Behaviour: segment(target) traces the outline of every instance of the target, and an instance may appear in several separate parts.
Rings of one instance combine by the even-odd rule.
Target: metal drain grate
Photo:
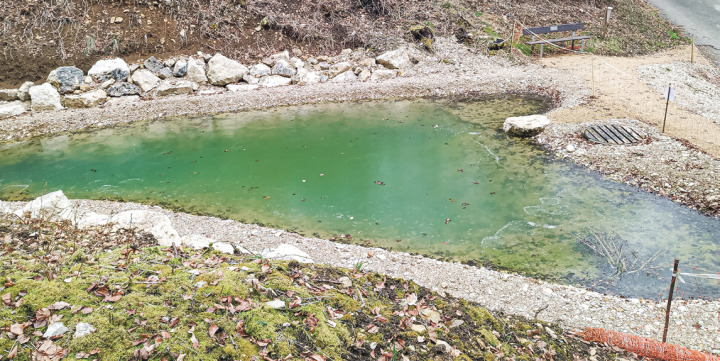
[[[602,125],[597,125],[586,128],[583,132],[583,136],[590,141],[597,143],[603,144],[624,145],[637,143],[646,137],[643,133],[639,132],[632,128],[614,124],[604,124]]]

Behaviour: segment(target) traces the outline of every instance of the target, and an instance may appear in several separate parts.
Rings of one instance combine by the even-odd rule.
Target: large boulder
[[[107,98],[107,93],[100,89],[98,89],[92,92],[83,93],[78,95],[69,95],[65,96],[63,103],[65,107],[72,108],[88,108],[97,106]]]
[[[286,77],[278,75],[273,75],[265,77],[260,81],[259,85],[263,87],[271,87],[282,86],[291,84],[292,80],[291,78]]]
[[[510,135],[520,137],[532,137],[541,133],[550,122],[546,116],[537,114],[539,115],[533,115],[507,118],[503,125],[504,132]]]
[[[172,76],[172,70],[168,67],[162,62],[157,59],[153,56],[152,56],[143,63],[144,67],[155,75],[162,79],[168,78]]]
[[[204,84],[208,82],[208,79],[205,70],[205,62],[203,59],[199,59],[189,58],[187,64],[187,72],[186,76],[187,80],[200,84]]]
[[[18,88],[17,95],[18,99],[22,101],[29,101],[30,99],[29,90],[32,86],[36,85],[32,82],[28,81],[28,82],[23,83],[19,89]]]
[[[54,69],[50,72],[46,81],[56,87],[61,94],[71,93],[80,88],[80,86],[83,82],[84,75],[82,70],[73,66],[65,66]]]
[[[134,72],[132,77],[133,83],[139,87],[143,92],[148,92],[156,88],[160,81],[160,78],[154,75],[150,70],[146,69],[141,69]]]
[[[400,69],[408,67],[412,64],[410,57],[406,49],[399,49],[391,51],[382,54],[376,58],[376,62],[390,69]]]
[[[0,89],[0,101],[11,101],[18,100],[18,89]]]
[[[63,109],[61,102],[61,98],[56,88],[49,83],[45,83],[37,86],[33,86],[29,89],[29,93],[31,100],[31,108],[33,111],[56,110]]]
[[[114,97],[118,97],[132,95],[138,95],[140,92],[140,88],[132,83],[124,82],[116,82],[110,86],[107,90],[107,95]]]
[[[304,68],[299,68],[296,74],[293,78],[293,82],[297,84],[307,85],[319,83],[322,77],[317,72],[308,70]]]
[[[10,102],[0,102],[0,119],[12,116],[20,115],[28,110],[26,104],[20,101],[14,101]]]
[[[236,61],[228,58],[217,52],[208,62],[207,76],[211,84],[219,86],[223,86],[232,83],[238,82],[248,71],[247,67]]]
[[[296,74],[296,70],[287,60],[277,60],[272,68],[272,75],[278,75],[286,77],[291,77]]]
[[[23,208],[19,209],[14,213],[21,218],[25,213],[29,213],[31,218],[57,219],[64,211],[72,206],[72,204],[60,189],[59,190],[39,197],[25,205]]]
[[[124,60],[120,58],[116,58],[114,59],[109,59],[101,60],[95,63],[88,72],[88,75],[98,82],[104,82],[110,79],[120,82],[127,80],[130,74],[130,68]]]
[[[166,80],[159,84],[156,91],[156,96],[164,96],[186,94],[191,93],[197,88],[196,84],[188,80],[176,80],[174,81]]]

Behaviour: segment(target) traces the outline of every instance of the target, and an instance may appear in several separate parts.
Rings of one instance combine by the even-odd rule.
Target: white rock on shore
[[[25,103],[21,101],[17,100],[15,101],[2,103],[0,101],[0,118],[2,118],[19,115],[29,110],[28,109]]]
[[[33,86],[29,89],[29,93],[31,100],[31,108],[34,112],[50,110],[58,110],[63,109],[59,92],[50,83],[45,83],[38,86]]]
[[[528,115],[530,116],[511,117],[506,119],[503,125],[504,132],[517,137],[532,137],[542,132],[550,123],[549,119],[543,115]]]
[[[217,52],[209,61],[207,65],[207,77],[210,83],[217,86],[222,86],[239,81],[248,72],[248,68],[236,61],[230,59]]]

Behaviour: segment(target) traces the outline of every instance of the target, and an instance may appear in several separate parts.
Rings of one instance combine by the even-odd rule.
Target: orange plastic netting
[[[618,332],[599,328],[591,328],[589,327],[579,334],[585,341],[602,342],[622,348],[639,356],[671,361],[720,361],[720,357],[692,350],[679,346],[658,341],[643,337]]]

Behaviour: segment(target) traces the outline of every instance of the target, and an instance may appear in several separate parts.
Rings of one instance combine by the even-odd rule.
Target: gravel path
[[[626,120],[619,107],[614,116],[597,117],[595,121],[609,118],[644,129],[650,136],[647,142],[633,147],[609,147],[590,144],[580,138],[579,131],[592,122],[577,124],[559,123],[592,106],[585,104],[592,91],[582,74],[565,68],[531,64],[515,64],[499,58],[487,59],[442,39],[436,45],[437,53],[424,59],[399,77],[388,81],[271,88],[239,93],[227,93],[205,96],[178,96],[145,101],[133,101],[87,110],[72,110],[23,116],[0,121],[0,139],[13,140],[45,134],[82,130],[166,116],[224,112],[297,104],[386,98],[463,96],[517,92],[543,94],[552,97],[558,106],[551,117],[555,122],[537,141],[562,156],[602,172],[610,177],[678,200],[709,213],[719,212],[718,161],[688,144],[660,134],[645,121]],[[217,218],[190,215],[138,204],[77,200],[75,207],[105,213],[134,209],[152,209],[166,214],[180,235],[201,234],[216,240],[235,243],[255,252],[284,243],[292,244],[307,252],[315,262],[350,268],[362,261],[364,269],[413,280],[421,285],[480,303],[493,310],[556,322],[573,330],[589,326],[606,328],[659,339],[662,333],[665,303],[603,295],[578,288],[552,284],[516,275],[408,254],[341,244]],[[671,315],[669,342],[720,354],[720,302],[693,300],[676,302]],[[18,207],[17,203],[0,202],[0,206]],[[641,84],[639,75],[633,80]]]

